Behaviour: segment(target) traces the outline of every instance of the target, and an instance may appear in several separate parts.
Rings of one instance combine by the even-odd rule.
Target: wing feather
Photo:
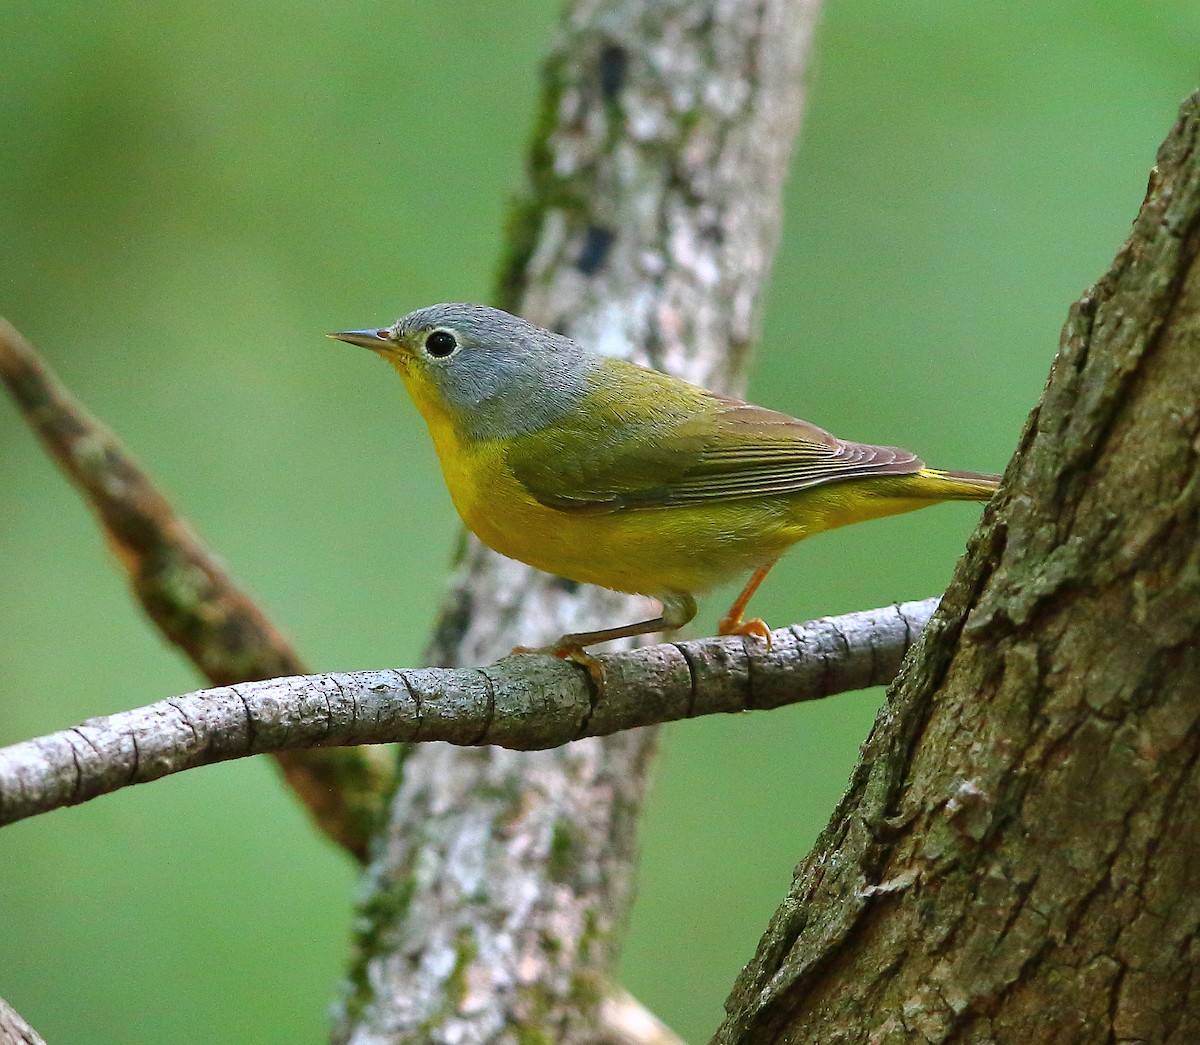
[[[902,449],[842,441],[815,425],[781,413],[685,385],[686,395],[680,393],[679,383],[654,372],[632,367],[622,383],[623,396],[592,396],[586,418],[574,412],[532,436],[515,441],[509,448],[509,463],[518,479],[538,502],[561,510],[601,512],[632,508],[654,508],[790,494],[824,484],[873,475],[914,473],[925,466],[915,455]],[[654,410],[630,410],[629,402],[656,404]]]

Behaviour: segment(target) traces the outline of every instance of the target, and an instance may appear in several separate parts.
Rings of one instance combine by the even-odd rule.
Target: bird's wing
[[[827,483],[864,476],[914,473],[925,466],[914,454],[901,449],[841,441],[819,427],[787,415],[697,389],[680,403],[675,396],[661,397],[671,405],[631,411],[618,401],[591,403],[585,428],[576,417],[560,420],[538,434],[537,440],[523,440],[510,448],[509,463],[518,479],[538,502],[563,510],[610,511],[625,508],[647,508],[784,495]]]

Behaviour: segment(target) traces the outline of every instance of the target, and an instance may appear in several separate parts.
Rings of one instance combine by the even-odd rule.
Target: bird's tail
[[[988,501],[996,490],[1000,481],[1000,476],[991,474],[962,471],[953,471],[930,468],[924,468],[915,476],[928,481],[925,490],[929,496],[938,500],[953,500]]]

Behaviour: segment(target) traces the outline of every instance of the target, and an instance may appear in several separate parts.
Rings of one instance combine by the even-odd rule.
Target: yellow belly
[[[490,548],[551,574],[620,591],[658,596],[674,592],[702,593],[726,581],[741,579],[760,566],[775,560],[796,542],[815,533],[862,520],[916,509],[935,502],[927,496],[905,496],[917,476],[844,481],[783,496],[709,502],[701,504],[608,511],[563,511],[538,503],[508,469],[503,443],[460,440],[451,422],[416,379],[404,374],[414,400],[427,420],[452,500],[465,524]]]
[[[674,592],[703,592],[724,581],[740,577],[781,554],[794,540],[784,519],[745,509],[669,508],[589,512],[565,512],[536,503],[511,478],[498,471],[489,484],[489,495],[474,501],[455,499],[466,525],[490,547],[551,574],[620,591],[656,595]]]
[[[716,524],[714,508],[680,508],[606,512],[563,511],[545,506],[531,497],[507,467],[503,445],[494,442],[462,444],[449,425],[429,424],[449,492],[461,518],[472,532],[494,550],[551,574],[620,591],[650,595],[704,591],[729,578],[736,577],[779,555],[793,540],[765,541],[764,527],[749,525],[751,518],[745,511],[730,513],[726,525]]]
[[[490,548],[548,573],[625,592],[659,596],[672,592],[702,593],[722,583],[742,579],[759,566],[777,559],[794,543],[814,533],[868,518],[915,509],[931,502],[878,496],[858,483],[840,483],[782,497],[606,512],[562,511],[536,502],[506,468],[503,447],[491,443],[449,447],[436,438],[447,484],[459,514],[470,529]]]

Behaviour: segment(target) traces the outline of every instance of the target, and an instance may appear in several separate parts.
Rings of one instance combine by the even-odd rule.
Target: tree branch
[[[306,668],[293,648],[248,596],[233,583],[184,520],[177,515],[112,432],[87,412],[11,324],[0,316],[0,376],[29,425],[92,510],[147,615],[166,639],[179,648],[213,684],[223,685],[306,672]],[[378,821],[394,772],[394,760],[383,751],[283,751],[276,757],[287,781],[327,836],[363,860],[370,831]]]
[[[37,1033],[4,999],[0,997],[0,1045],[45,1045],[44,1040]]]
[[[685,1045],[683,1040],[652,1014],[634,997],[626,990],[614,985],[603,993],[597,1012],[598,1037],[595,1045]]]
[[[936,598],[799,624],[773,633],[772,649],[752,639],[716,638],[654,646],[603,657],[609,680],[597,695],[586,671],[553,657],[516,656],[481,669],[412,669],[297,676],[196,691],[129,711],[93,719],[70,729],[0,749],[0,825],[196,767],[253,755],[346,745],[439,740],[462,746],[496,745],[514,750],[537,750],[644,726],[711,714],[763,710],[890,682],[937,605]]]

